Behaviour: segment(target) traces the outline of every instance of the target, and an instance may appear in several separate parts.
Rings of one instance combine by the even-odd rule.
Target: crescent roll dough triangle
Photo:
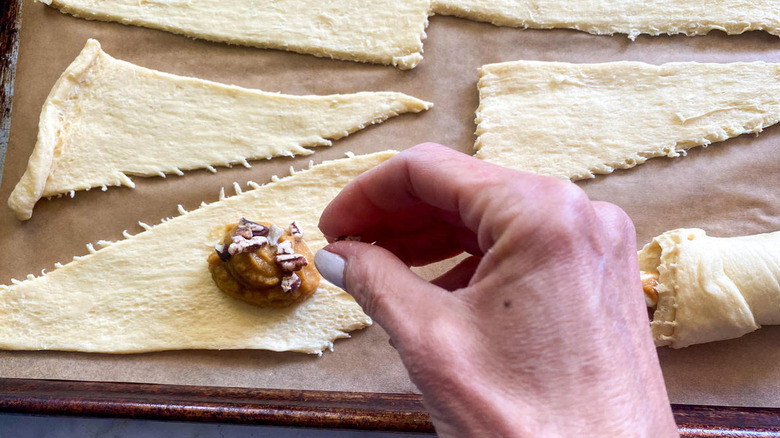
[[[606,34],[623,33],[634,39],[641,34],[679,34],[694,35],[705,34],[712,30],[720,30],[730,34],[740,34],[747,31],[764,30],[775,35],[780,35],[780,7],[775,1],[765,0],[747,2],[734,0],[721,0],[714,2],[707,2],[691,0],[654,0],[648,1],[626,0],[601,0],[597,2],[582,0],[537,1],[529,0],[433,0],[432,7],[435,14],[452,15],[479,21],[489,22],[496,25],[529,28],[570,28],[594,34]]]
[[[780,232],[730,238],[710,238],[702,229],[676,229],[656,237],[639,252],[639,269],[658,275],[658,301],[651,325],[656,345],[680,348],[695,344],[735,338],[758,329],[762,325],[780,325]]]
[[[313,153],[307,147],[328,145],[335,139],[406,112],[418,112],[430,108],[432,104],[400,93],[376,92],[323,96],[293,96],[248,89],[154,71],[115,59],[103,52],[97,40],[89,40],[84,49],[58,80],[45,102],[40,116],[38,139],[24,175],[11,194],[9,205],[21,220],[30,219],[34,205],[40,198],[97,187],[118,186],[135,186],[127,175],[154,176],[200,168],[215,170],[213,166],[228,166],[237,162],[249,166],[246,160]]]
[[[479,84],[480,102],[476,118],[477,127],[476,156],[490,162],[525,171],[575,180],[612,172],[615,168],[629,168],[658,156],[678,157],[681,151],[697,146],[704,146],[746,133],[756,133],[780,120],[780,64],[756,63],[709,64],[705,63],[667,63],[659,66],[636,62],[621,62],[597,64],[576,64],[552,62],[520,61],[486,65],[481,68]]]
[[[260,308],[233,298],[220,291],[212,279],[206,260],[224,233],[224,226],[245,217],[286,225],[296,220],[313,252],[328,244],[317,227],[321,212],[334,196],[356,176],[391,157],[394,151],[326,162],[286,178],[253,189],[219,201],[167,221],[66,264],[45,275],[0,287],[0,348],[27,350],[49,349],[94,352],[126,353],[178,349],[261,349],[315,353],[331,347],[334,339],[348,337],[347,332],[372,324],[351,296],[323,279],[316,293],[303,303],[282,309]]]
[[[430,0],[279,0],[269,1],[235,0],[37,0],[74,16],[91,20],[111,21],[162,30],[195,38],[241,45],[284,50],[345,60],[393,65],[403,69],[413,69],[422,59],[423,40],[430,10]]]

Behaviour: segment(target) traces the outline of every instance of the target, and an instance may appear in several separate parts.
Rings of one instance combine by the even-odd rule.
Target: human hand
[[[639,278],[633,224],[621,209],[608,203],[590,201],[581,189],[566,181],[519,172],[489,164],[439,145],[423,144],[406,151],[355,179],[335,198],[322,214],[320,228],[328,239],[357,234],[367,243],[343,241],[330,244],[316,255],[317,266],[325,278],[345,288],[388,333],[412,379],[422,393],[424,403],[440,436],[673,436],[677,434],[654,347]],[[472,255],[434,282],[424,281],[408,268],[449,258],[464,251]]]

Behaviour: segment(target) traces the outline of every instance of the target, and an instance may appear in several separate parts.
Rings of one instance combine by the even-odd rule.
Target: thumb
[[[390,334],[391,338],[403,343],[417,336],[423,322],[433,320],[443,307],[448,305],[442,301],[454,299],[451,294],[417,276],[400,260],[392,253],[381,247],[359,242],[344,241],[332,244],[318,251],[315,257],[315,264],[323,277],[351,294],[369,316],[373,318]]]

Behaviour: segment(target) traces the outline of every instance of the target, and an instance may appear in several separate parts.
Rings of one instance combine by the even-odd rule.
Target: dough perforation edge
[[[292,166],[289,167],[289,175],[281,177],[273,174],[268,182],[261,184],[251,180],[246,182],[249,190],[242,189],[240,184],[234,181],[232,184],[234,194],[230,196],[225,194],[225,187],[220,188],[218,200],[211,203],[202,201],[196,209],[187,211],[181,204],[177,204],[178,215],[163,217],[160,222],[154,225],[150,225],[142,221],[138,221],[138,225],[143,229],[135,234],[130,234],[127,229],[122,231],[123,239],[113,240],[106,240],[100,239],[93,243],[86,243],[87,254],[73,256],[71,261],[81,261],[90,257],[103,249],[155,228],[176,218],[184,216],[191,213],[199,208],[205,207],[217,202],[223,201],[232,197],[241,195],[249,191],[253,191],[269,185],[280,182],[298,174],[307,172],[316,167],[313,160],[309,160],[307,166],[303,169],[297,170]],[[41,274],[37,275],[33,274],[28,274],[23,281],[15,278],[10,278],[10,284],[0,284],[0,293],[4,292],[12,286],[44,276],[66,265],[68,263],[55,262],[54,269],[47,272],[45,268],[41,270]],[[335,161],[357,157],[353,152],[347,151],[344,158],[329,161]],[[95,248],[96,244],[100,248]]]

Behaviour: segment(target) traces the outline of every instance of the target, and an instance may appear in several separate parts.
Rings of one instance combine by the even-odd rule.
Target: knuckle
[[[538,187],[537,212],[533,216],[534,225],[522,232],[514,235],[513,240],[526,246],[532,241],[537,254],[544,254],[551,257],[568,256],[580,252],[583,248],[592,246],[600,234],[599,219],[592,202],[581,188],[571,182],[550,178]],[[518,220],[526,220],[529,215],[518,215]]]
[[[592,203],[582,189],[571,183],[565,182],[557,185],[548,196],[548,203],[541,230],[557,240],[567,242],[575,239],[584,232],[591,229],[596,218]]]
[[[614,248],[620,249],[632,252],[636,250],[636,231],[633,222],[625,211],[616,205],[606,202],[600,202],[595,205],[596,211],[601,221],[604,232],[611,240]]]
[[[541,198],[543,205],[543,222],[555,225],[561,222],[580,222],[584,219],[591,219],[593,209],[592,204],[586,193],[578,186],[570,182],[553,178],[549,183],[544,185],[540,190]]]
[[[577,217],[592,211],[592,204],[586,193],[578,186],[569,182],[565,182],[558,186],[555,194],[557,199],[557,205],[564,210],[563,213],[569,216],[573,215]]]
[[[594,206],[603,223],[612,228],[633,232],[634,229],[632,220],[624,210],[616,205],[608,202],[596,202]]]

